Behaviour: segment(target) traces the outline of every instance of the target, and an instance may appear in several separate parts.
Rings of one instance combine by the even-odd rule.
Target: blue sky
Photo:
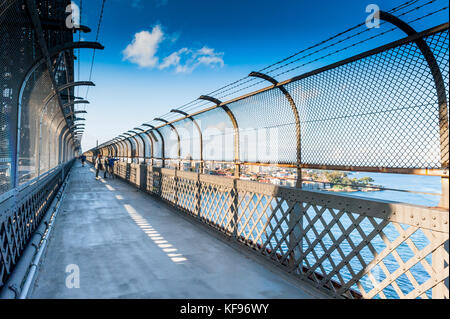
[[[101,143],[190,101],[199,96],[245,76],[251,71],[256,70],[364,21],[368,14],[365,10],[368,4],[375,3],[387,11],[407,0],[346,0],[340,1],[268,0],[190,0],[106,0],[99,41],[107,48],[103,51],[97,51],[92,79],[97,86],[89,89],[88,99],[92,103],[87,107],[86,130],[82,143],[84,151],[94,146],[97,140]],[[102,0],[83,0],[82,23],[92,29],[92,33],[81,35],[86,40],[94,41]],[[82,50],[81,55],[81,80],[88,80],[92,50]],[[443,15],[437,15],[413,26],[420,30],[444,22],[447,18]],[[400,37],[401,33],[392,33],[379,41],[385,43]],[[86,97],[87,90],[83,87],[77,94]],[[440,8],[446,1],[437,1],[436,8]],[[300,69],[290,76],[301,74],[304,70]]]

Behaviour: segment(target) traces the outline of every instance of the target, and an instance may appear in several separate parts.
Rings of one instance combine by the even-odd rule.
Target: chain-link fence
[[[69,128],[73,123],[73,118],[67,118],[73,110],[71,103],[74,99],[73,87],[63,88],[61,86],[74,82],[73,62],[74,60],[73,49],[63,49],[64,44],[73,43],[73,30],[66,28],[66,8],[71,2],[67,0],[48,1],[40,0],[7,0],[0,3],[0,288],[14,268],[25,246],[45,213],[70,167],[79,145],[74,139],[73,130]]]
[[[129,162],[150,162],[162,158],[161,165],[167,167],[181,167],[180,162],[215,162],[235,165],[239,171],[239,165],[280,165],[284,167],[420,174],[448,177],[448,101],[449,36],[448,23],[407,37],[325,67],[279,83],[267,77],[274,85],[228,101],[217,101],[217,105],[195,113],[182,116],[175,120],[155,127],[148,124],[146,133],[140,133],[147,143],[128,137],[123,137],[121,143],[140,143],[152,148],[143,154],[142,147],[138,147],[136,154],[130,157],[123,148],[110,148],[112,144],[120,144],[117,140],[100,145],[108,155],[120,157]],[[195,166],[182,165],[190,170]],[[445,94],[439,92],[442,87]]]
[[[65,153],[73,153],[66,144],[62,145],[60,137],[67,123],[61,106],[73,100],[73,88],[65,90],[59,95],[54,94],[55,88],[73,81],[73,52],[62,51],[50,56],[44,52],[39,41],[40,37],[47,44],[46,51],[72,41],[72,31],[66,28],[64,24],[66,16],[65,10],[70,1],[23,1],[4,1],[0,8],[0,23],[1,27],[0,40],[1,49],[0,58],[1,75],[0,80],[1,91],[0,134],[0,195],[35,178],[60,164],[62,160],[60,154],[63,149]],[[30,17],[30,10],[39,10],[40,31]],[[55,69],[49,71],[47,58]]]

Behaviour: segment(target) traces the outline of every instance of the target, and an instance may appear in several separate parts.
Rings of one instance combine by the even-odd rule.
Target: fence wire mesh
[[[74,32],[65,27],[66,9],[70,0],[8,0],[0,2],[0,196],[0,288],[4,285],[5,281],[13,270],[22,252],[50,204],[63,180],[75,153],[75,144],[69,141],[65,116],[61,106],[73,100],[73,89],[64,90],[64,99],[54,94],[59,86],[73,81],[73,52],[67,51],[61,54],[49,56],[43,54],[68,42],[72,42]],[[41,23],[34,23],[37,19]]]
[[[448,107],[444,106],[444,117],[436,85],[435,69],[431,68],[429,60],[418,44],[421,40],[427,43],[441,73],[446,95],[443,99],[448,100],[449,39],[447,23],[407,39],[403,39],[324,68],[310,72],[283,82],[275,87],[269,87],[197,113],[157,127],[163,138],[161,143],[153,143],[153,158],[160,158],[164,152],[165,160],[195,160],[228,162],[280,164],[295,167],[349,170],[353,168],[372,171],[383,171],[387,169],[404,169],[445,170],[448,166]],[[234,129],[233,120],[223,107],[225,104],[236,120],[237,130]],[[203,142],[194,126],[191,117],[200,126]],[[170,125],[178,131],[180,142],[176,133]],[[149,129],[155,135],[159,135],[155,130]]]

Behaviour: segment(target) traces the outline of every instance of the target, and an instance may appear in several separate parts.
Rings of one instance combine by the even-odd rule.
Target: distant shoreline
[[[382,191],[382,189],[378,188],[371,188],[365,187],[361,189],[354,188],[350,186],[347,188],[332,188],[324,189],[331,192],[375,192]]]

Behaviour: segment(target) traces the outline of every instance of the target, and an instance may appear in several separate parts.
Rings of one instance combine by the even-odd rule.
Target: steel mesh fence
[[[164,142],[164,154],[166,159],[177,159],[179,158],[178,149],[179,146],[178,141],[177,132],[169,126],[165,126],[163,127],[158,129],[163,138]]]
[[[17,126],[17,115],[18,95],[21,85],[20,80],[24,78],[27,67],[31,64],[33,60],[39,57],[39,53],[36,49],[36,43],[33,29],[22,1],[4,1],[0,8],[0,24],[2,32],[0,34],[0,70],[1,74],[0,81],[0,185],[0,194],[5,192],[14,187],[15,169]]]
[[[444,99],[448,101],[449,72],[449,47],[448,23],[400,40],[283,82],[181,118],[158,128],[163,137],[161,143],[152,143],[153,158],[161,158],[163,148],[165,160],[197,160],[246,164],[278,164],[293,167],[350,170],[363,170],[383,172],[415,172],[419,170],[436,171],[439,176],[448,166],[448,108]],[[446,97],[440,97],[436,73],[441,73]],[[426,43],[431,53],[425,54],[419,44],[420,40]],[[202,145],[198,134],[191,119],[195,120],[201,129]],[[430,56],[436,60],[438,72],[430,64]],[[181,141],[178,145],[176,134],[169,125],[177,129]],[[151,128],[150,131],[159,139],[159,134]]]
[[[180,158],[183,160],[201,160],[201,144],[200,135],[192,119],[185,119],[174,124],[174,126],[178,133],[180,137]]]
[[[302,164],[371,167],[416,168],[441,168],[439,117],[439,109],[434,81],[426,61],[415,43],[410,43],[392,49],[306,78],[286,85],[287,90],[291,93],[298,108],[301,121]],[[443,54],[442,50],[448,49],[448,29],[434,36],[434,51],[441,52],[439,62],[442,71],[448,69],[448,52]]]
[[[203,156],[204,160],[231,161],[233,160],[233,126],[228,116],[224,110],[219,108],[194,116],[194,117],[201,127],[203,138]]]
[[[0,182],[0,288],[4,283],[14,268],[22,252],[50,204],[72,163],[74,145],[72,141],[68,147],[63,148],[63,128],[68,126],[62,108],[63,103],[71,102],[73,89],[65,90],[66,99],[53,94],[61,84],[73,82],[73,53],[67,52],[54,56],[44,56],[44,52],[51,51],[55,47],[72,41],[73,32],[66,28],[56,27],[47,21],[64,23],[66,17],[65,10],[70,0],[45,1],[7,0],[0,3]]]
[[[228,106],[235,116],[239,126],[239,139],[240,143],[239,148],[240,152],[239,159],[243,162],[289,163],[297,163],[296,150],[297,143],[294,114],[289,102],[280,90],[276,89],[267,91],[236,102],[230,103]]]

